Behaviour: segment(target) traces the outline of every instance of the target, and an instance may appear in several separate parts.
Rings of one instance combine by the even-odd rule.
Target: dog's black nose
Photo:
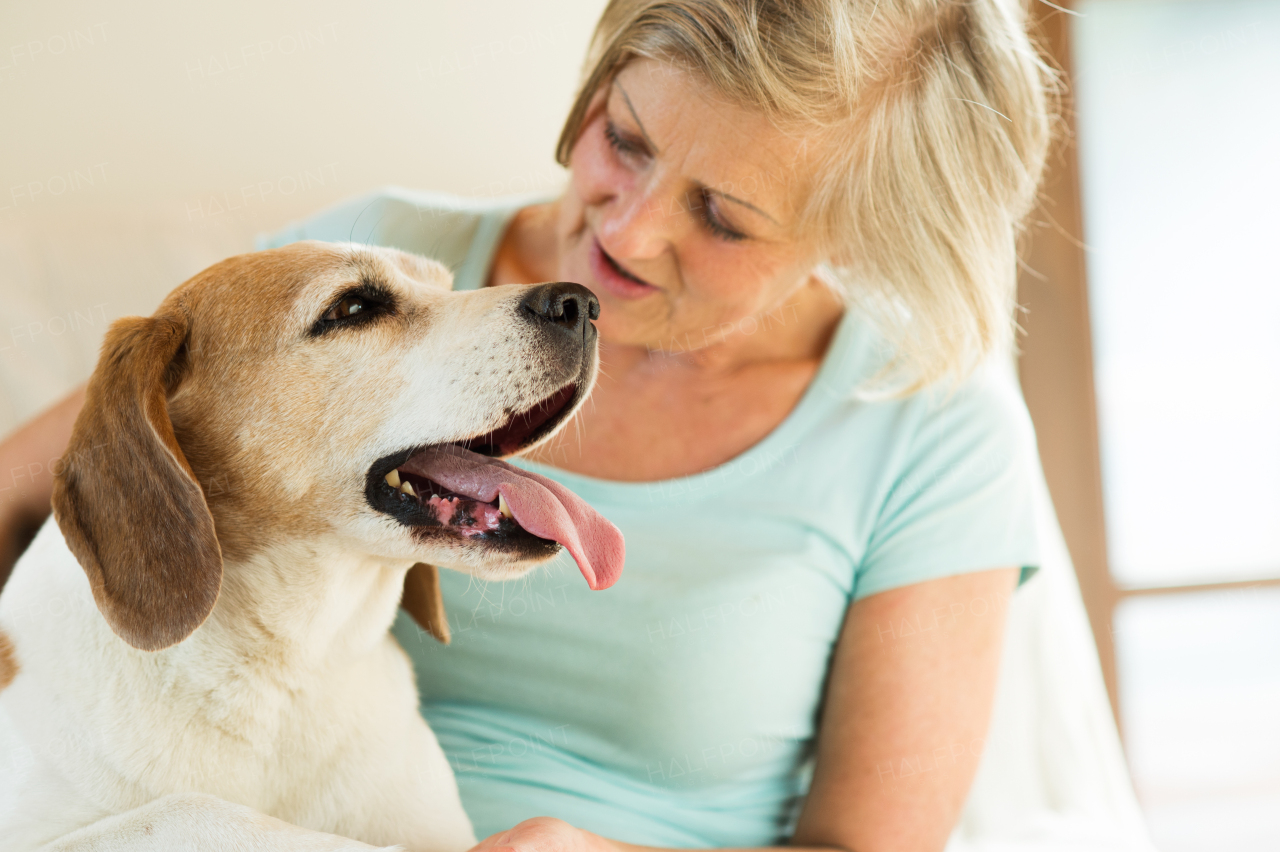
[[[588,321],[599,318],[599,302],[592,292],[578,283],[557,282],[539,285],[531,289],[520,302],[520,308],[537,320],[560,327],[580,338]]]

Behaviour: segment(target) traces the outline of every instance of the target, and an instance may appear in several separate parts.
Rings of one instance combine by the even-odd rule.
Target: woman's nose
[[[616,195],[612,204],[604,205],[599,222],[599,236],[608,251],[620,260],[633,259],[648,259],[657,257],[676,241],[677,235],[674,227],[678,220],[668,214],[669,207],[659,192],[641,191],[637,190]]]

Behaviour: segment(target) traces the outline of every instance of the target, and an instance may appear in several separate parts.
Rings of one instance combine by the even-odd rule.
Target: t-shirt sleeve
[[[456,274],[477,251],[477,234],[492,204],[489,200],[467,200],[441,193],[414,191],[396,187],[388,187],[337,204],[272,233],[259,235],[255,246],[260,250],[280,247],[301,240],[354,243],[389,247],[434,258]]]
[[[951,394],[929,398],[927,392],[914,401],[917,427],[901,452],[900,472],[885,498],[856,575],[855,599],[893,588],[942,577],[995,568],[1021,567],[1023,582],[1039,567],[1040,547],[1035,510],[1035,485],[1041,475],[1033,428],[1011,369],[992,363],[984,366]]]
[[[272,233],[257,235],[256,248],[261,250],[280,247],[303,240],[318,240],[328,242],[351,242],[375,245],[382,245],[388,215],[395,213],[396,199],[390,192],[383,190],[342,201],[307,218],[293,223]]]

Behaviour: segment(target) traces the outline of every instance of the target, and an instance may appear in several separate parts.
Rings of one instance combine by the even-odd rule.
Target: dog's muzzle
[[[557,482],[502,462],[497,457],[515,454],[537,443],[564,422],[590,390],[596,333],[591,321],[599,317],[599,303],[591,292],[577,283],[552,283],[531,288],[518,305],[519,314],[535,325],[550,346],[581,358],[580,375],[527,410],[512,415],[497,429],[451,442],[415,447],[377,460],[369,471],[365,494],[372,507],[415,529],[423,536],[450,535],[530,559],[549,557],[562,546],[569,550],[591,588],[602,589],[614,584],[622,569],[625,553],[621,533],[582,499]]]

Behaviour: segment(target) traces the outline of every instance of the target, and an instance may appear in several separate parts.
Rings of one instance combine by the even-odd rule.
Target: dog
[[[442,564],[487,580],[510,580],[568,549],[593,590],[611,586],[621,570],[624,546],[618,530],[563,486],[498,460],[539,444],[563,426],[587,396],[596,376],[596,299],[578,284],[559,283],[452,292],[449,272],[434,261],[393,250],[351,244],[303,243],[226,259],[182,284],[151,317],[122,318],[110,327],[54,485],[53,512],[0,594],[0,845],[5,851],[176,850],[267,852],[404,847],[425,852],[461,852],[476,842],[447,759],[420,714],[410,661],[388,631],[399,604],[440,641],[449,641],[435,566]]]

